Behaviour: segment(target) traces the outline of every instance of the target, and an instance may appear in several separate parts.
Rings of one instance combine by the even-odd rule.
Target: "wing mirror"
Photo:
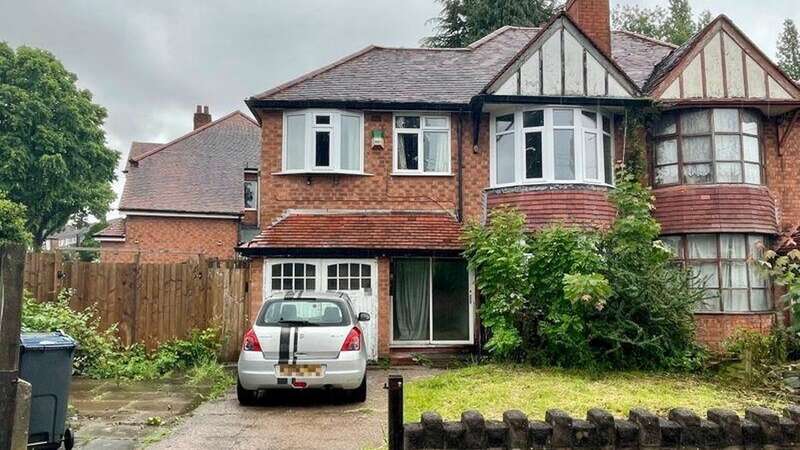
[[[370,321],[370,316],[368,313],[362,312],[358,314],[358,318],[356,319],[360,322],[363,322]]]

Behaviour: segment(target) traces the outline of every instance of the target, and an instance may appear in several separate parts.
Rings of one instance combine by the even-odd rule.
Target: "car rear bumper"
[[[338,359],[328,360],[299,360],[296,364],[319,364],[324,366],[324,375],[320,377],[295,377],[291,379],[279,378],[276,373],[277,360],[266,360],[261,352],[255,352],[241,351],[238,363],[238,378],[243,388],[250,390],[275,389],[293,389],[292,380],[306,382],[306,388],[322,388],[355,389],[359,387],[363,379],[366,369],[366,358],[363,352],[340,352]],[[279,383],[279,379],[288,380],[284,383]]]

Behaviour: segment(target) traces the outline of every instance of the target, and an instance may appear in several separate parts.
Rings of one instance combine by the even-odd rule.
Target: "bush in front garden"
[[[672,262],[670,253],[658,240],[660,227],[651,214],[652,194],[631,175],[622,171],[610,198],[617,208],[618,216],[611,229],[605,232],[591,231],[555,225],[529,235],[525,231],[525,217],[514,210],[499,210],[491,213],[488,226],[470,225],[465,232],[466,249],[465,255],[476,272],[477,284],[484,298],[480,315],[491,335],[485,347],[496,357],[565,367],[687,370],[699,367],[705,355],[695,343],[693,312],[703,293],[694,287],[692,274]]]

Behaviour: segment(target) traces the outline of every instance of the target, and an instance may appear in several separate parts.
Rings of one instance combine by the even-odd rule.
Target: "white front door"
[[[372,320],[360,324],[363,330],[369,360],[376,361],[378,356],[378,281],[377,260],[373,259],[266,259],[265,263],[264,278],[264,298],[274,293],[292,290],[315,290],[344,292],[350,297],[354,313],[367,312]]]

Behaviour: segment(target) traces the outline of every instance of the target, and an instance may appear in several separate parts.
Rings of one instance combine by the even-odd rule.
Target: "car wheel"
[[[257,391],[249,390],[245,389],[237,378],[237,398],[240,405],[245,406],[250,406],[254,404],[257,396]]]
[[[71,429],[67,428],[64,433],[63,440],[63,444],[65,449],[68,450],[72,450],[74,446],[75,441],[74,440],[74,434],[73,434]]]
[[[350,391],[350,396],[351,400],[355,402],[362,403],[366,401],[367,395],[367,378],[365,373],[360,386],[354,390]]]

